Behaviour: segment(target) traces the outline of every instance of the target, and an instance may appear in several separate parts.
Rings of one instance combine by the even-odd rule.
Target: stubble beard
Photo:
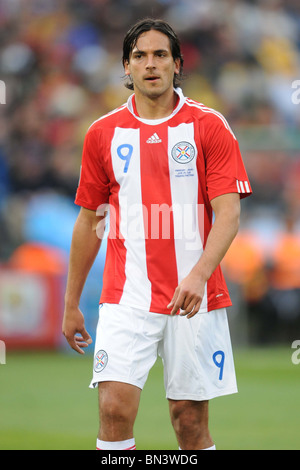
[[[158,99],[167,93],[170,88],[173,90],[173,86],[171,85],[160,87],[158,88],[154,86],[152,88],[150,87],[140,87],[136,85],[134,85],[134,90],[139,92],[142,96],[151,100],[155,100]]]

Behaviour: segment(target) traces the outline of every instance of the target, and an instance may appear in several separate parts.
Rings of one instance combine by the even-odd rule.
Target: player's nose
[[[147,70],[152,69],[156,68],[155,67],[155,64],[154,57],[151,53],[151,55],[148,55],[147,58],[146,68]]]

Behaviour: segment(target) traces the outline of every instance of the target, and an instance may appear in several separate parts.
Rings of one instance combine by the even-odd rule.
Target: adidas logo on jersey
[[[163,142],[162,141],[159,137],[157,133],[154,133],[147,141],[147,143],[152,144],[159,143]]]

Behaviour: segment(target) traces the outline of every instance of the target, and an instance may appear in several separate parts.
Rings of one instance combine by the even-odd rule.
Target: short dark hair
[[[183,66],[184,60],[181,52],[181,48],[180,41],[177,35],[169,24],[163,20],[147,18],[139,21],[128,31],[124,39],[123,46],[123,56],[122,60],[123,66],[130,60],[130,55],[136,44],[140,35],[151,30],[155,30],[160,32],[164,34],[169,38],[171,50],[174,61],[180,58],[180,70],[179,74],[175,74],[173,83],[175,87],[179,87],[182,76]],[[133,91],[134,87],[131,82],[126,82],[125,86]]]

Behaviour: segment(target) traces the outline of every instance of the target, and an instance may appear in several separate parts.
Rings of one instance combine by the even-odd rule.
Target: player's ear
[[[130,68],[129,61],[127,60],[125,60],[123,66],[124,64],[124,69],[126,77],[127,76],[129,76],[131,72],[130,73]]]
[[[178,59],[175,59],[175,75],[180,75],[181,66],[181,62],[180,58],[176,58]]]

